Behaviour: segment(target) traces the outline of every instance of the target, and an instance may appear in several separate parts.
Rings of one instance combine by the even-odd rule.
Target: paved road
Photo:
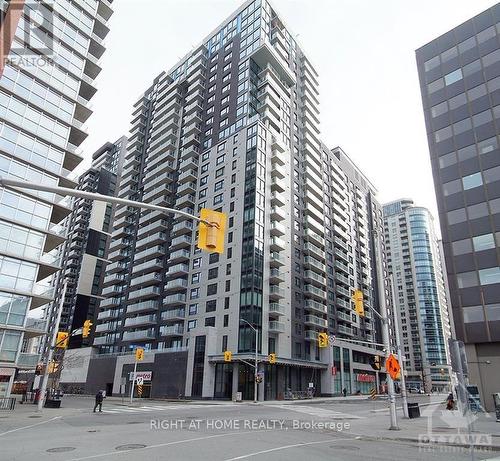
[[[370,439],[367,428],[386,423],[385,416],[371,411],[384,408],[381,402],[369,403],[365,401],[317,403],[310,401],[304,403],[263,405],[223,403],[202,403],[184,404],[161,402],[143,402],[135,407],[122,406],[119,401],[106,401],[102,413],[91,413],[92,398],[65,398],[63,410],[45,410],[41,418],[28,407],[21,408],[16,414],[0,415],[0,461],[87,460],[194,460],[301,460],[313,461],[329,459],[340,460],[469,460],[470,455],[455,447],[444,447],[426,453],[413,442]],[[476,459],[488,459],[500,453],[486,453],[477,455]]]

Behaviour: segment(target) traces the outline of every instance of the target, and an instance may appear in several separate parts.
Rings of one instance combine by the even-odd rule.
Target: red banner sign
[[[361,382],[375,382],[375,376],[370,374],[356,374],[356,381]]]

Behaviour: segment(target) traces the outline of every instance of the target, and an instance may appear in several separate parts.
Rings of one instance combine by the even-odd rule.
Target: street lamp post
[[[240,318],[240,322],[244,322],[245,323],[253,329],[255,333],[255,352],[254,373],[254,403],[257,403],[258,399],[257,393],[258,391],[258,384],[257,380],[258,376],[258,329],[254,327],[254,326],[244,319]]]

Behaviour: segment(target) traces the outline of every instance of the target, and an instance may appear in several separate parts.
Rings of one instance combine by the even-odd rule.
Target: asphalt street
[[[49,460],[194,460],[305,460],[311,461],[328,459],[341,460],[470,460],[471,456],[465,449],[454,447],[423,447],[414,442],[390,440],[391,434],[382,439],[371,438],[370,428],[386,424],[387,420],[384,411],[385,402],[356,401],[350,402],[313,402],[260,404],[242,403],[174,403],[154,401],[137,402],[134,406],[121,405],[120,400],[105,400],[102,413],[92,413],[93,399],[84,397],[65,397],[63,407],[58,410],[45,409],[41,416],[28,406],[17,409],[15,413],[0,415],[0,461]],[[476,453],[476,459],[488,459],[500,456],[498,452]]]

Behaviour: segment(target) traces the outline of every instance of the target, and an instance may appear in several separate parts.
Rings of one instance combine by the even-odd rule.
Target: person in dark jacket
[[[102,412],[102,409],[103,395],[102,391],[98,391],[98,392],[95,397],[95,405],[93,411],[94,412],[96,412],[97,407],[99,407],[99,412]]]
[[[447,407],[446,405],[447,410],[453,410],[454,408],[454,398],[453,393],[450,393],[447,398]]]
[[[343,397],[346,397],[347,392],[346,388],[343,388],[342,393]]]

